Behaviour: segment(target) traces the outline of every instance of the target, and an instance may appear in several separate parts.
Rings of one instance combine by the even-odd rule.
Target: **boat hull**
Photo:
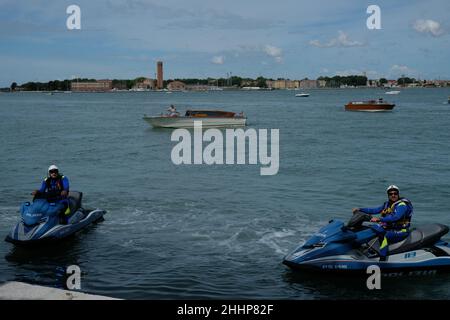
[[[215,127],[213,128],[222,127],[245,127],[247,119],[242,117],[227,118],[221,117],[149,117],[145,116],[143,119],[155,128],[194,128],[194,121],[202,121],[202,128]]]
[[[345,105],[345,110],[348,111],[354,111],[373,112],[379,112],[392,111],[395,106],[395,104],[357,104],[351,103]]]

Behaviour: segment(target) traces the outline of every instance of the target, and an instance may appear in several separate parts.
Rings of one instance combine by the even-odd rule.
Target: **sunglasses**
[[[398,193],[396,192],[391,192],[387,194],[390,196],[394,195],[398,195]]]
[[[49,172],[50,174],[57,173],[58,173],[58,170],[50,170]]]

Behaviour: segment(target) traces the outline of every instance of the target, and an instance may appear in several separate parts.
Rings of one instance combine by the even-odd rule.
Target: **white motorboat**
[[[310,94],[308,93],[299,93],[294,95],[297,97],[309,97]]]
[[[400,93],[400,91],[396,90],[392,91],[385,92],[385,94],[392,95],[396,95]]]
[[[202,127],[242,127],[246,125],[246,118],[242,112],[238,114],[233,112],[209,110],[187,110],[184,116],[175,115],[175,114],[156,116],[145,116],[142,118],[155,128],[194,128],[194,121],[202,121]]]

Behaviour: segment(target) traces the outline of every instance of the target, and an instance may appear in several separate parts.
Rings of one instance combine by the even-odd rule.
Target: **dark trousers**
[[[394,230],[388,230],[379,225],[375,225],[377,226],[372,226],[372,229],[376,231],[378,235],[380,243],[380,257],[386,257],[388,254],[388,246],[391,244],[399,242],[405,239],[409,234],[410,233],[408,229]]]

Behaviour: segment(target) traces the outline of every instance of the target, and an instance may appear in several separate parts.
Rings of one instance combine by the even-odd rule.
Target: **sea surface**
[[[382,290],[367,290],[365,279],[320,276],[295,273],[282,264],[283,257],[332,218],[347,220],[353,207],[382,205],[387,184],[396,184],[413,203],[415,210],[413,224],[436,222],[450,225],[449,199],[450,195],[450,106],[447,102],[450,89],[403,89],[399,95],[386,95],[379,89],[308,90],[311,95],[306,98],[295,97],[296,91],[238,91],[192,92],[59,93],[52,95],[41,93],[0,93],[0,237],[4,237],[19,219],[18,209],[21,203],[30,200],[30,192],[38,188],[50,164],[56,164],[70,180],[71,189],[84,192],[84,206],[106,209],[105,221],[84,230],[71,239],[56,245],[30,249],[16,247],[6,242],[0,242],[0,283],[13,280],[58,287],[63,283],[61,271],[69,265],[78,265],[82,270],[81,291],[128,299],[450,299],[450,275],[406,278],[382,278]],[[171,141],[171,129],[152,129],[142,118],[144,114],[155,115],[165,112],[171,103],[181,111],[191,108],[242,111],[247,115],[250,129],[280,129],[280,167],[277,176],[260,176],[260,165],[173,165],[170,152],[176,143]],[[344,104],[352,100],[381,98],[397,103],[394,111],[386,113],[345,112]]]

